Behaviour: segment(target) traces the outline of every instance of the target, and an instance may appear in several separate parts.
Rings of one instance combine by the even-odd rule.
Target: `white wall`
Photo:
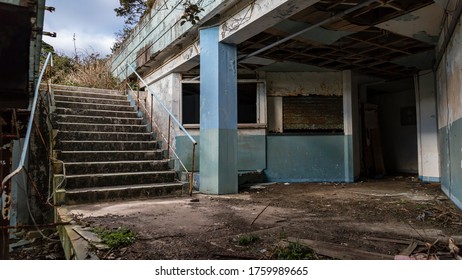
[[[440,174],[439,165],[438,136],[436,104],[435,79],[434,72],[425,71],[427,72],[421,72],[415,79],[416,90],[417,120],[418,144],[418,157],[419,177],[425,181],[439,181]]]

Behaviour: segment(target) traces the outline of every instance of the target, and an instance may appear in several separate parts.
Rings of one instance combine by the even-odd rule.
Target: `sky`
[[[56,11],[52,13],[45,11],[44,31],[53,32],[57,32],[57,37],[53,38],[48,36],[44,36],[43,40],[54,47],[55,51],[71,56],[75,56],[73,36],[75,34],[77,54],[83,54],[97,52],[103,57],[111,53],[110,49],[115,41],[115,33],[123,28],[123,18],[117,16],[113,9],[119,6],[119,0],[46,0],[46,6],[50,6],[55,7]]]

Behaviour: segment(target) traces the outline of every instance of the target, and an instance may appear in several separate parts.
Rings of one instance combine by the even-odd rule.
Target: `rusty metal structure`
[[[34,93],[38,93],[39,83],[39,74],[42,40],[43,35],[56,36],[51,32],[43,32],[44,10],[52,12],[54,8],[45,6],[45,0],[0,0],[0,24],[2,28],[0,32],[0,74],[1,78],[0,89],[0,167],[1,193],[0,238],[0,259],[9,259],[9,240],[11,236],[9,229],[18,227],[17,222],[23,225],[29,221],[17,220],[18,202],[12,200],[11,191],[18,183],[10,180],[12,171],[19,163],[20,169],[25,171],[29,180],[33,178],[27,170],[27,148],[22,150],[23,154],[20,159],[17,152],[23,138],[28,144],[33,128],[40,133],[37,121],[33,121],[36,106],[38,102],[38,95],[32,100]],[[37,188],[37,184],[31,182],[31,186]],[[23,186],[26,190],[29,186]]]

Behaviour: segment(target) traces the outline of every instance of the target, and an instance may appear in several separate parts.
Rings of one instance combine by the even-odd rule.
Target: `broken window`
[[[293,132],[306,132],[339,133],[343,132],[343,101],[342,96],[298,96],[294,97],[283,97],[283,131],[288,133]]]
[[[238,84],[237,92],[238,100],[238,124],[253,124],[257,123],[257,96],[258,82],[243,82]],[[182,82],[182,118],[183,124],[200,124],[200,83],[194,83]]]

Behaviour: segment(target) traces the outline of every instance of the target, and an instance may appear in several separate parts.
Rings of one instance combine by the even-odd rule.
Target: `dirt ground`
[[[412,239],[424,242],[431,247],[437,239],[443,240],[453,236],[455,240],[461,240],[462,230],[462,212],[450,202],[437,184],[421,184],[413,177],[398,176],[380,180],[371,180],[348,184],[338,183],[268,184],[249,186],[240,190],[238,195],[210,196],[196,193],[193,197],[166,198],[151,200],[69,207],[82,225],[94,228],[128,228],[136,234],[135,243],[119,248],[95,251],[100,259],[129,259],[134,260],[169,259],[277,259],[286,239],[320,241],[337,246],[335,250],[360,250],[377,254],[377,259],[392,258],[408,247]],[[333,257],[316,254],[312,258],[328,258]],[[440,250],[448,250],[443,245]]]
[[[368,180],[350,184],[338,183],[285,183],[252,185],[241,188],[237,195],[211,196],[200,194],[189,196],[148,200],[73,206],[69,208],[80,225],[89,229],[102,228],[110,229],[129,228],[135,235],[135,242],[131,245],[108,249],[94,249],[99,259],[121,259],[140,260],[165,259],[277,259],[288,255],[281,255],[289,239],[296,243],[308,240],[317,253],[308,255],[312,259],[323,259],[338,258],[338,252],[346,252],[343,259],[391,259],[407,248],[415,240],[421,242],[416,250],[423,247],[425,252],[440,251],[439,258],[450,258],[447,240],[452,236],[460,248],[462,240],[462,212],[444,195],[438,184],[424,184],[409,176],[399,176],[378,180]],[[26,245],[17,247],[11,254],[11,259],[65,259],[56,233],[48,229],[46,238],[35,233]],[[321,255],[316,246],[320,242]],[[334,251],[337,255],[325,254]],[[348,254],[353,251],[360,254]],[[365,255],[360,252],[371,253]]]

